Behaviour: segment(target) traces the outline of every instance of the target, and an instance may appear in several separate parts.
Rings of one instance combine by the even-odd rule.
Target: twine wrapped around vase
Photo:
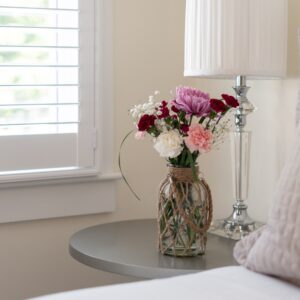
[[[159,237],[159,249],[161,253],[176,256],[192,256],[204,254],[207,240],[206,233],[210,225],[212,218],[212,199],[209,187],[205,180],[201,178],[197,181],[194,180],[191,168],[183,168],[170,166],[168,175],[165,180],[161,183],[159,193],[158,227]]]

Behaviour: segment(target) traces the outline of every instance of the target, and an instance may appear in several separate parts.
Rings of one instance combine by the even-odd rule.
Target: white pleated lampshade
[[[252,78],[271,78],[284,77],[286,72],[287,42],[287,0],[186,0],[185,56],[185,65],[184,76],[194,76],[218,78],[230,78],[241,75],[249,76]]]

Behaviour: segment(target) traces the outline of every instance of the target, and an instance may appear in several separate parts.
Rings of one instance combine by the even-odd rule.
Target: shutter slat
[[[61,8],[51,8],[35,7],[31,7],[13,6],[6,6],[0,5],[0,9],[4,9],[19,10],[26,10],[43,11],[52,11],[57,12],[55,11],[60,11],[65,12],[63,11],[70,12],[79,12],[79,9],[75,9]]]
[[[79,68],[79,65],[40,65],[36,64],[26,65],[17,65],[0,64],[0,68],[59,68]]]
[[[22,103],[14,104],[16,103],[10,104],[0,104],[0,107],[15,107],[32,106],[62,106],[75,105],[79,105],[79,102],[60,102],[58,103]]]
[[[52,46],[34,45],[4,45],[0,44],[0,48],[33,48],[50,49],[79,49],[79,47],[77,46]]]
[[[0,87],[79,87],[79,84],[3,84],[1,85],[0,83]]]
[[[79,122],[71,121],[73,122],[45,122],[27,123],[14,123],[8,124],[0,123],[0,126],[6,127],[13,126],[25,126],[42,125],[60,125],[75,124],[79,124]]]
[[[77,27],[50,27],[44,26],[46,27],[40,26],[25,26],[7,25],[0,25],[0,29],[2,28],[6,28],[23,29],[39,29],[46,30],[44,29],[51,30],[67,30],[74,31],[74,30],[78,31],[80,29]]]

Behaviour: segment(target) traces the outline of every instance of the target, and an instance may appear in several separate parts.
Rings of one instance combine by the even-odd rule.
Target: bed
[[[234,266],[230,267],[220,268],[198,273],[164,279],[152,280],[133,283],[91,288],[60,293],[37,298],[34,300],[91,300],[95,299],[116,300],[135,300],[170,299],[174,300],[191,299],[219,300],[223,299],[238,300],[242,299],[245,300],[300,300],[300,289],[293,285],[281,280],[250,271],[242,266]]]

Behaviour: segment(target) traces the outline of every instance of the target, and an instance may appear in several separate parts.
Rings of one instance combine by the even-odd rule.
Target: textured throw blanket
[[[248,268],[254,271],[279,277],[300,286],[300,121],[300,91],[299,89],[297,108],[296,107],[297,138],[290,154],[284,167],[274,196],[273,202],[268,221],[265,227],[249,235],[236,244],[234,255],[238,262]],[[300,29],[299,31],[299,47],[300,45]]]

